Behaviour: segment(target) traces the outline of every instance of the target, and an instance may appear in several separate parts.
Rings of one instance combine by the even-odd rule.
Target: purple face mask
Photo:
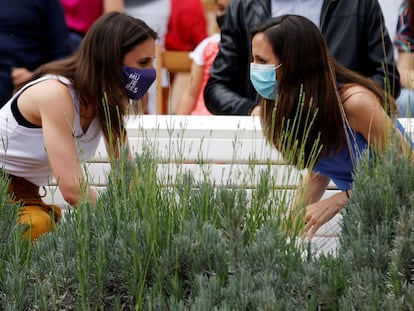
[[[138,69],[126,66],[123,66],[122,70],[125,80],[125,87],[128,98],[135,100],[141,99],[145,94],[156,78],[156,71],[154,68],[148,69]]]

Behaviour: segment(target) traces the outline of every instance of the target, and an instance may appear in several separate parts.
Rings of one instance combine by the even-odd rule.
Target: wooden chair
[[[161,45],[157,45],[156,50],[156,63],[157,77],[156,81],[157,85],[156,90],[157,101],[157,105],[156,114],[169,114],[171,113],[169,105],[169,96],[171,85],[171,77],[178,73],[191,73],[192,61],[189,57],[189,51],[165,51]],[[168,86],[163,86],[162,81],[163,74],[162,69],[165,68],[167,72],[168,82]]]

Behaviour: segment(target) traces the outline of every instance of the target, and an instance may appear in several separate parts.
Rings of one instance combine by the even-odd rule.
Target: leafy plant
[[[288,230],[285,217],[289,204],[289,196],[282,190],[275,191],[275,177],[272,165],[264,165],[260,171],[250,170],[242,180],[255,181],[255,190],[228,182],[226,186],[220,187],[213,182],[206,167],[200,170],[206,173],[201,180],[196,178],[191,171],[174,169],[175,175],[168,175],[169,185],[165,187],[165,176],[151,146],[144,146],[143,151],[132,160],[128,160],[125,150],[110,174],[106,190],[102,193],[95,207],[82,201],[75,210],[68,208],[56,233],[47,234],[32,244],[21,238],[22,228],[15,223],[18,207],[10,204],[7,195],[7,180],[0,181],[0,308],[6,310],[228,310],[370,310],[387,309],[410,310],[414,302],[413,279],[414,238],[413,211],[414,167],[409,159],[393,150],[392,143],[384,157],[364,158],[355,175],[354,194],[344,213],[338,253],[315,255],[310,243],[302,240],[294,231]],[[287,170],[288,178],[297,177],[297,171]],[[208,165],[200,158],[200,165]]]

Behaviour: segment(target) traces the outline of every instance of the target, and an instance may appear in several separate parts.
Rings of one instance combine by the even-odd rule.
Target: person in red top
[[[165,40],[165,49],[168,50],[191,51],[204,39],[208,36],[207,31],[207,23],[203,6],[200,0],[171,0],[171,10]]]
[[[67,26],[70,33],[69,42],[72,53],[78,48],[84,36],[94,22],[104,13],[115,11],[122,12],[124,9],[124,0],[61,0],[64,11]]]
[[[185,115],[189,114],[194,115],[212,115],[205,106],[203,94],[204,88],[210,76],[210,68],[219,50],[220,33],[217,32],[203,40],[189,55],[193,62],[190,77],[190,83],[187,84],[183,90],[175,112],[176,115]],[[215,12],[218,29],[220,29],[226,14],[226,10],[230,0],[215,0],[216,11]]]

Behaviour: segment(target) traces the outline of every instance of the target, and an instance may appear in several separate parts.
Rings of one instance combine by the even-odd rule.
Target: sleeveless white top
[[[72,97],[75,114],[74,113],[73,133],[74,141],[79,159],[81,163],[89,159],[95,152],[102,136],[102,129],[97,116],[93,119],[86,133],[84,133],[80,124],[79,107],[79,100],[69,80],[61,76],[51,75],[47,75],[27,84],[14,95],[0,110],[0,162],[2,167],[10,174],[24,178],[36,185],[41,186],[47,185],[53,176],[44,144],[43,133],[42,128],[30,128],[19,125],[12,112],[11,107],[13,100],[29,87],[44,80],[53,79],[58,80],[68,86]]]

